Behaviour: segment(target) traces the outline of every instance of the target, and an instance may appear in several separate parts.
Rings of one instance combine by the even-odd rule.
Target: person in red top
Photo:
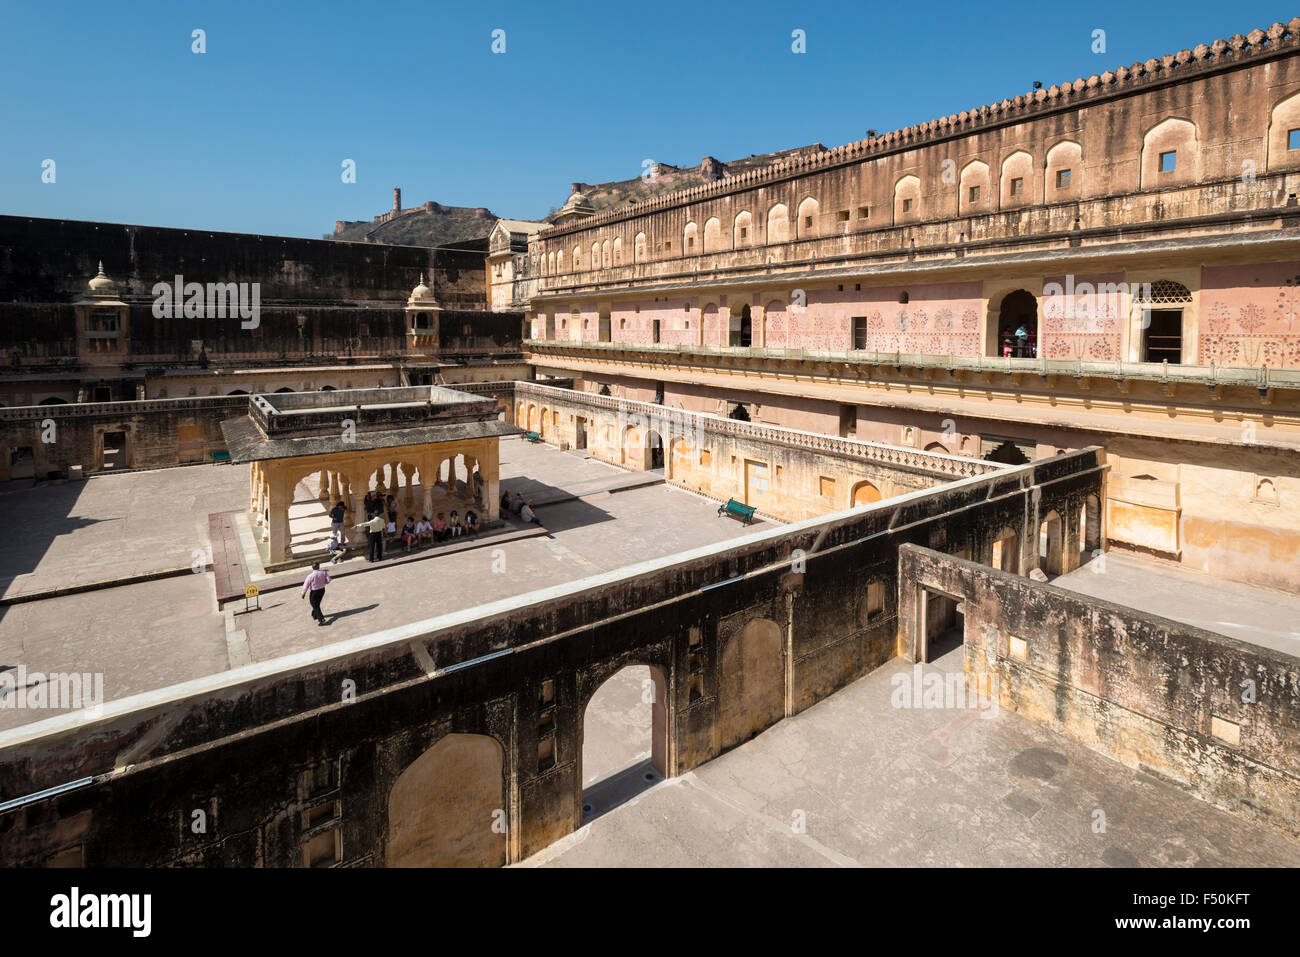
[[[312,571],[304,581],[301,597],[306,599],[310,591],[311,616],[317,620],[317,625],[325,625],[326,621],[321,608],[321,604],[325,591],[325,587],[331,582],[328,573],[321,569],[319,561],[312,564]]]

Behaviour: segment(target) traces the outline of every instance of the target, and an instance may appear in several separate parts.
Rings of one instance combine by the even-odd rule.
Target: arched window
[[[990,194],[990,169],[986,163],[977,160],[969,163],[962,169],[959,181],[958,207],[960,215],[969,215],[989,212],[992,208],[992,198]]]
[[[723,249],[723,244],[720,220],[716,217],[710,217],[706,222],[704,228],[703,244],[705,253],[716,252]]]
[[[634,263],[642,263],[647,261],[647,238],[645,232],[638,232],[634,240]]]
[[[735,218],[733,224],[733,248],[741,248],[752,244],[754,240],[751,214],[747,211],[741,211]]]
[[[779,203],[769,209],[767,216],[766,242],[770,244],[783,243],[789,241],[789,213],[788,208],[785,204]]]
[[[687,223],[683,231],[682,248],[685,255],[697,255],[702,251],[699,241],[699,232],[698,225],[693,221]]]
[[[811,197],[807,197],[799,204],[796,225],[797,236],[801,239],[810,238],[817,235],[819,211],[819,204],[817,200]]]
[[[1024,151],[1017,151],[1006,157],[1002,164],[1000,182],[1000,203],[1002,208],[1012,208],[1025,205],[1031,202],[1033,183],[1033,160],[1031,155]]]
[[[1148,189],[1190,183],[1199,179],[1201,154],[1195,125],[1186,119],[1168,118],[1152,127],[1144,136],[1141,166],[1141,188]]]
[[[1047,153],[1045,188],[1045,198],[1047,202],[1057,201],[1079,196],[1082,171],[1081,148],[1079,144],[1071,141],[1063,141],[1053,146]]]
[[[894,194],[894,224],[899,224],[919,221],[920,215],[920,179],[913,175],[908,175],[899,179],[895,185]]]

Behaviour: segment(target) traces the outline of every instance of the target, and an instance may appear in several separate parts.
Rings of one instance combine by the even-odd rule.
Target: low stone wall
[[[1004,466],[980,460],[760,424],[523,381],[514,387],[514,422],[565,448],[586,448],[594,458],[637,471],[663,466],[666,481],[723,502],[732,497],[756,507],[760,513],[787,521],[797,521],[931,487],[945,481],[1000,471]]]
[[[52,470],[66,473],[71,466],[80,465],[87,475],[101,469],[106,434],[121,433],[125,440],[116,466],[120,468],[152,468],[211,461],[212,453],[227,449],[219,423],[248,411],[248,396],[233,396],[0,408],[0,482],[12,478],[9,447],[31,449],[36,477],[43,477]]]
[[[1119,761],[1169,779],[1204,800],[1300,836],[1300,658],[916,546],[899,548],[899,631],[906,655],[917,660],[923,587],[964,601],[965,667],[969,674],[995,676],[999,704]]]

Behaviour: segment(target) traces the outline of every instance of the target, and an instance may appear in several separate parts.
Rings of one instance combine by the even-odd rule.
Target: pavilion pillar
[[[480,463],[480,469],[484,482],[484,521],[496,521],[499,517],[500,482],[499,477],[499,443],[494,440],[489,444],[485,444],[483,457]]]
[[[323,469],[318,473],[317,494],[317,499],[323,502],[327,500],[329,496],[329,479],[328,470]]]
[[[269,517],[269,560],[273,563],[286,560],[291,557],[289,538],[289,508],[292,498],[292,488],[287,477],[280,475],[273,475],[270,484],[268,499]]]

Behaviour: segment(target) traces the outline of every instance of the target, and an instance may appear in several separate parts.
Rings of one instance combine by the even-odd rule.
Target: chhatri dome
[[[88,282],[89,293],[92,297],[109,298],[116,298],[118,294],[117,284],[105,274],[101,260],[98,265],[99,273]]]
[[[425,283],[423,273],[421,273],[419,283],[413,290],[410,296],[410,301],[413,302],[423,301],[432,302],[434,298],[430,289]]]

